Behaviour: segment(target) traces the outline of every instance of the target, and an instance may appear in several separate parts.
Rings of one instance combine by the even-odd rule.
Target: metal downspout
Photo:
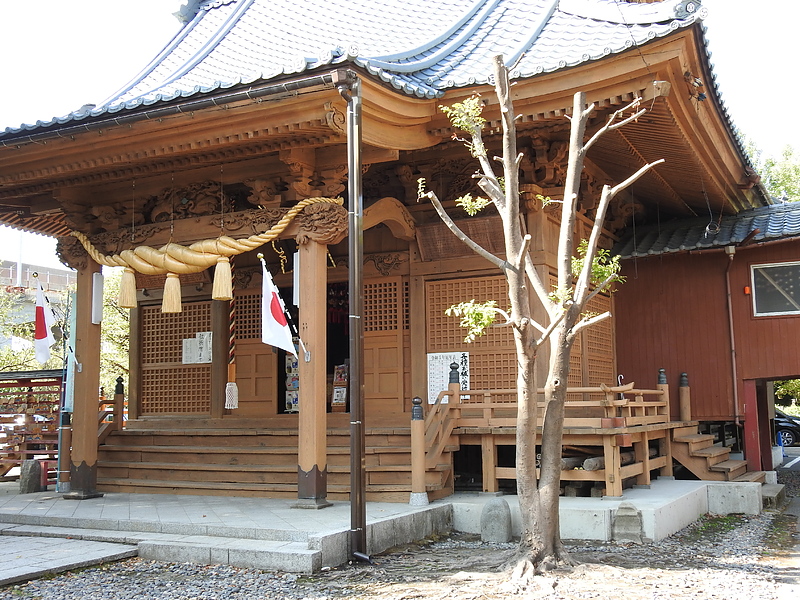
[[[371,563],[366,547],[365,462],[365,445],[363,387],[363,269],[363,205],[361,167],[362,133],[362,103],[360,78],[353,71],[346,71],[346,79],[338,79],[342,72],[337,72],[336,86],[347,103],[348,206],[348,241],[349,275],[348,279],[349,313],[350,398],[351,488],[350,494],[351,508],[350,553],[352,558]]]
[[[730,277],[730,272],[735,254],[736,246],[727,246],[725,250],[729,260],[725,273],[727,304],[727,311],[731,349],[731,365],[735,423],[737,427],[741,426],[738,387],[738,372],[736,352],[734,324],[732,308],[732,297]]]

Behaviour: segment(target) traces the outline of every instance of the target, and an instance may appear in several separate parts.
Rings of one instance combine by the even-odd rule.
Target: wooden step
[[[730,454],[730,448],[719,446],[709,446],[704,448],[694,449],[690,449],[689,453],[693,456],[709,458],[713,458]]]
[[[724,461],[716,464],[709,467],[711,470],[723,472],[731,472],[741,468],[747,466],[747,462],[742,460],[731,460]]]
[[[766,479],[766,472],[762,471],[749,471],[731,480],[737,482],[749,482],[764,483]]]
[[[698,445],[704,443],[709,442],[713,443],[716,438],[712,435],[708,434],[704,434],[694,433],[696,434],[682,435],[673,437],[673,441],[676,442],[686,443],[690,445]]]
[[[710,471],[720,472],[725,474],[727,480],[731,481],[740,476],[745,474],[747,470],[747,462],[742,460],[730,460],[730,459],[715,464],[708,467]]]

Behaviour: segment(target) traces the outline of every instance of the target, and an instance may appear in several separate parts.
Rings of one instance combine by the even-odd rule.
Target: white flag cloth
[[[290,329],[286,317],[284,305],[263,260],[262,261],[262,342],[280,348],[293,355],[297,356]]]
[[[35,330],[34,334],[35,346],[35,354],[37,361],[43,364],[49,360],[50,356],[50,347],[56,342],[52,332],[52,328],[56,322],[52,311],[44,296],[44,291],[40,282],[37,280],[35,319]]]

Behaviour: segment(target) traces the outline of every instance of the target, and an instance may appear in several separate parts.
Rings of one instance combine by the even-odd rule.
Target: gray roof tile
[[[691,25],[706,14],[697,1],[671,0],[648,4],[617,2],[610,0],[306,0],[291,2],[283,0],[200,0],[181,12],[186,25],[154,60],[126,86],[87,114],[73,114],[19,129],[5,129],[6,134],[48,126],[213,92],[241,84],[254,84],[285,75],[297,74],[350,62],[408,95],[435,98],[449,88],[489,83],[492,57],[502,53],[510,64],[517,63],[512,76],[526,78],[602,58]]]
[[[738,244],[755,230],[760,231],[751,239],[755,242],[770,241],[800,237],[800,202],[789,202],[761,207],[741,212],[715,221],[708,218],[699,218],[676,221],[629,230],[615,247],[613,253],[623,259],[721,247]]]

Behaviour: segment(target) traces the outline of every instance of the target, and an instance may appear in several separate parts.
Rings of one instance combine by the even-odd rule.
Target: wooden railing
[[[596,464],[603,468],[562,467],[562,481],[604,481],[607,495],[621,496],[622,480],[636,477],[639,484],[650,484],[650,470],[661,469],[662,475],[671,475],[671,451],[665,425],[670,421],[669,392],[667,383],[660,383],[656,389],[640,389],[632,383],[622,386],[608,386],[567,388],[568,399],[565,403],[564,444],[573,447],[594,447],[598,454]],[[412,446],[424,446],[424,469],[432,469],[444,462],[443,454],[458,448],[464,437],[471,443],[478,441],[483,449],[483,469],[484,491],[497,491],[497,479],[516,479],[515,467],[500,467],[496,465],[496,447],[498,443],[508,445],[516,424],[517,406],[515,389],[462,390],[453,378],[448,390],[440,392],[434,403],[428,405],[424,421],[424,439],[412,434]],[[541,428],[545,405],[543,398],[544,390],[537,391],[542,398],[538,403],[537,426]]]
[[[115,389],[115,394],[110,402],[102,392],[99,401],[98,424],[98,443],[102,444],[111,432],[122,430],[124,423],[124,389],[122,377],[118,377]]]

